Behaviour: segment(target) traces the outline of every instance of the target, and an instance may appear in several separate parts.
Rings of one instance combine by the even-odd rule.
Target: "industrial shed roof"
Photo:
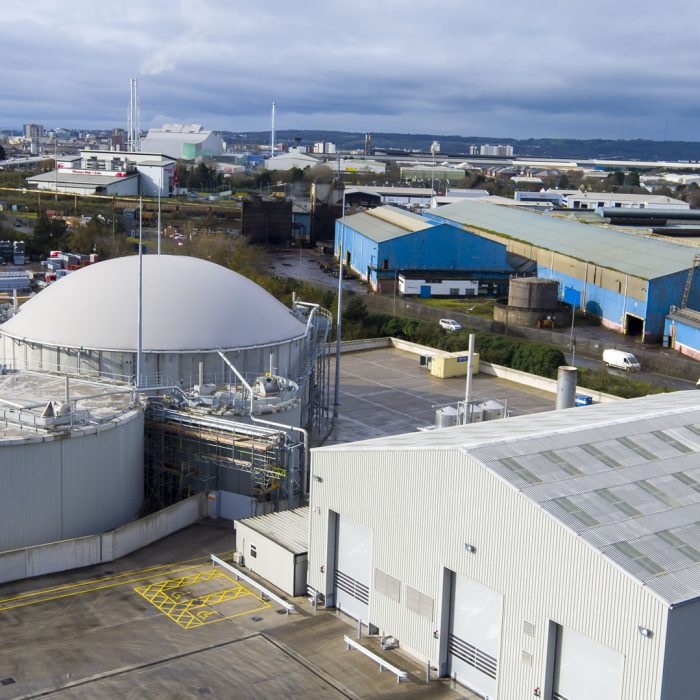
[[[691,265],[696,248],[653,239],[636,234],[560,219],[507,207],[494,206],[488,203],[469,200],[430,210],[427,216],[436,217],[461,225],[470,226],[525,242],[537,247],[553,251],[644,279],[652,279],[688,269]]]
[[[309,507],[300,508],[247,518],[236,521],[276,543],[294,554],[303,554],[308,551],[309,533]]]
[[[388,437],[321,449],[358,451],[375,450],[463,450],[543,509],[672,606],[700,598],[700,397],[695,390],[495,421],[454,428]]]
[[[433,228],[435,224],[420,216],[396,207],[385,206],[376,208],[366,212],[360,212],[345,218],[345,225],[372,240],[379,243],[391,240],[418,231]]]
[[[26,178],[28,182],[46,182],[53,183],[57,181],[59,185],[64,184],[77,185],[104,186],[124,182],[138,177],[137,173],[123,176],[89,175],[70,173],[59,173],[57,178],[53,171]]]
[[[183,352],[237,349],[275,344],[303,336],[307,327],[294,317],[291,311],[261,287],[245,277],[219,265],[193,257],[165,255],[144,255],[143,260],[143,349],[148,352]],[[138,256],[129,256],[94,264],[72,273],[52,284],[21,306],[19,312],[0,327],[0,333],[23,341],[52,346],[134,352],[137,347]]]

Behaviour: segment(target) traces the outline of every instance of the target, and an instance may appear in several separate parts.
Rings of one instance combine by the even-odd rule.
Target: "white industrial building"
[[[309,585],[325,597],[325,603],[400,641],[402,648],[490,700],[539,697],[557,700],[674,700],[698,697],[697,651],[700,631],[700,401],[695,391],[662,395],[315,449],[313,455],[310,506]]]
[[[265,168],[268,170],[289,170],[296,168],[303,170],[309,167],[313,167],[324,164],[319,158],[313,157],[295,148],[287,152],[268,158],[265,162]]]
[[[243,564],[251,571],[259,575],[290,596],[306,595],[309,507],[302,508],[261,515],[234,521],[236,548],[238,563]]]
[[[641,209],[668,209],[685,210],[690,209],[690,204],[681,200],[662,195],[642,194],[588,192],[577,192],[564,195],[562,202],[563,206],[570,209],[622,208]]]
[[[225,150],[225,145],[220,135],[212,131],[205,130],[201,124],[165,124],[160,128],[153,128],[148,131],[147,135],[141,142],[141,150],[145,152],[160,153],[175,159],[194,160],[200,157],[209,157],[223,154]]]
[[[58,157],[56,170],[27,178],[27,183],[36,189],[81,194],[102,194],[118,196],[127,196],[142,195],[151,197],[160,196],[167,197],[175,194],[176,164],[175,159],[156,153],[139,152],[84,150],[77,156]]]

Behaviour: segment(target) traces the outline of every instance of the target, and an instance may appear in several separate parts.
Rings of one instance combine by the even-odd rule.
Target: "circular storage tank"
[[[456,426],[458,421],[458,410],[452,406],[447,406],[436,410],[435,423],[436,428],[442,428]]]
[[[96,534],[120,527],[138,516],[144,497],[144,413],[137,408],[123,413],[117,409],[116,415],[97,426],[88,424],[53,433],[40,431],[28,436],[27,431],[5,424],[0,433],[0,552],[72,538]]]
[[[142,383],[191,387],[198,382],[199,363],[204,362],[205,382],[230,381],[230,375],[217,351],[221,350],[241,373],[255,376],[269,369],[271,355],[276,374],[296,380],[302,378],[311,336],[305,324],[264,289],[242,275],[208,261],[185,256],[145,255],[143,259],[143,340]],[[54,283],[23,305],[15,316],[0,326],[0,362],[16,369],[55,371],[133,382],[136,368],[139,257],[131,256],[90,265]]]
[[[538,310],[556,310],[558,305],[558,293],[559,283],[555,280],[550,280],[538,278],[511,278],[509,288],[508,305],[516,308]]]

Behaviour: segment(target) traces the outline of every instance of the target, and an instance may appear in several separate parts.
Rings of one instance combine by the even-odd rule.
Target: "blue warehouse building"
[[[700,360],[700,312],[693,309],[673,307],[666,318],[664,333],[664,345],[673,349],[696,360]]]
[[[372,289],[381,293],[394,290],[398,275],[435,281],[457,279],[477,282],[481,292],[504,294],[507,290],[509,277],[515,271],[509,263],[506,245],[463,230],[448,223],[436,223],[418,215],[390,206],[384,206],[346,216],[342,255],[343,262],[370,284]],[[341,248],[343,220],[336,220],[335,249],[337,256]]]
[[[659,342],[664,334],[665,319],[672,306],[680,306],[696,248],[641,235],[475,201],[465,201],[430,210],[423,215],[435,223],[450,224],[493,241],[505,244],[510,252],[536,262],[538,277],[558,280],[562,298],[601,320],[604,326],[626,334],[641,336],[645,341]],[[687,306],[700,309],[700,275],[695,275],[688,295]]]

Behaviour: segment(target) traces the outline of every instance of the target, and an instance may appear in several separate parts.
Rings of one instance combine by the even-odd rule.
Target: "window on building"
[[[255,545],[251,544],[250,547],[250,554],[251,558],[257,558],[257,550]]]

